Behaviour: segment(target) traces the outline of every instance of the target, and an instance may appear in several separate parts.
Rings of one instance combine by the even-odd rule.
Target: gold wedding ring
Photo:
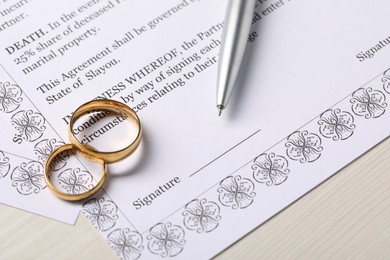
[[[140,143],[142,137],[142,133],[141,124],[139,119],[135,112],[129,107],[122,103],[112,100],[105,99],[103,100],[96,100],[88,102],[76,109],[71,118],[69,124],[69,136],[70,142],[74,144],[81,153],[81,154],[90,158],[96,158],[104,160],[107,163],[111,163],[116,162],[123,159],[131,154],[136,150]],[[137,135],[135,139],[126,147],[122,149],[115,151],[106,152],[100,151],[95,151],[88,146],[81,143],[75,136],[73,131],[73,127],[76,121],[82,116],[88,113],[100,112],[103,111],[107,111],[112,112],[118,114],[123,114],[130,118],[134,119],[138,129]]]
[[[142,137],[142,130],[139,118],[133,110],[127,106],[119,102],[113,100],[109,100],[97,100],[88,102],[76,109],[71,118],[69,124],[69,134],[70,144],[66,144],[61,146],[51,153],[46,162],[44,177],[48,187],[56,196],[64,200],[75,201],[82,200],[92,196],[101,189],[107,178],[107,163],[113,163],[125,158],[134,152],[139,145]],[[101,152],[89,145],[80,143],[73,131],[73,127],[76,121],[82,116],[88,113],[100,112],[102,111],[107,111],[122,115],[126,115],[126,117],[134,119],[137,127],[137,134],[134,140],[125,148],[111,152]],[[95,186],[86,192],[74,194],[69,193],[65,193],[57,189],[51,182],[51,164],[55,158],[64,152],[71,150],[78,152],[81,155],[88,158],[90,161],[100,163],[103,165],[103,175]]]
[[[100,163],[103,165],[103,174],[101,178],[97,184],[91,189],[83,193],[74,194],[66,193],[62,192],[55,187],[52,183],[50,179],[51,179],[51,164],[56,157],[63,152],[71,150],[79,152],[77,148],[74,144],[65,144],[56,149],[53,153],[51,153],[46,162],[45,166],[45,170],[44,177],[48,188],[58,197],[65,200],[72,201],[76,201],[84,199],[90,197],[100,190],[107,178],[107,166],[104,160],[96,158],[92,158],[92,161]],[[88,149],[93,149],[90,145]]]

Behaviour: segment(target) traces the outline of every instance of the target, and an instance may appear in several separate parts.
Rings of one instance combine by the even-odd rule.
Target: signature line
[[[249,136],[223,153],[205,165],[190,175],[189,177],[191,177],[198,173],[208,166],[213,163],[217,160],[221,158],[221,157],[225,155],[240,145],[255,135],[262,130],[260,129],[259,129]]]

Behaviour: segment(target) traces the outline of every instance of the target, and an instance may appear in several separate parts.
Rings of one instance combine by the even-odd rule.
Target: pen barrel
[[[217,87],[217,106],[221,106],[225,108],[229,100],[241,65],[245,50],[250,29],[256,0],[230,0],[228,4],[227,10],[224,22],[224,28],[222,36],[222,43],[219,56]]]

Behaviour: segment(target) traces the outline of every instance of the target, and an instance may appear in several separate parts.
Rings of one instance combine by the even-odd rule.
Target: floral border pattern
[[[23,100],[22,95],[22,91],[19,87],[18,85],[8,82],[0,82],[0,112],[10,113],[18,109],[20,105],[20,104]]]
[[[287,148],[286,153],[289,158],[294,161],[298,161],[301,163],[311,163],[317,160],[321,155],[323,148],[321,145],[322,141],[318,135],[314,133],[310,133],[306,130],[301,131],[296,131],[287,137],[287,140],[285,144]]]
[[[6,81],[0,83],[0,113],[3,113],[15,130],[13,137],[9,136],[14,144],[21,144],[25,142],[32,144],[32,151],[36,154],[36,159],[29,162],[24,162],[18,166],[13,168],[12,173],[9,175],[10,168],[12,168],[8,157],[5,157],[4,153],[0,154],[0,179],[10,175],[11,185],[16,188],[17,192],[22,195],[31,195],[40,193],[46,186],[44,182],[43,171],[43,166],[50,153],[65,143],[51,136],[57,136],[53,129],[47,127],[46,120],[42,114],[36,110],[32,103],[28,102],[29,99],[25,97],[23,92],[17,84]],[[74,165],[62,172],[57,184],[61,186],[66,190],[73,193],[79,193],[90,187],[93,179],[91,174],[87,171],[81,170]],[[53,162],[51,171],[58,171],[64,168],[67,164],[69,156],[60,154]]]
[[[275,155],[275,153],[264,153],[255,158],[251,167],[253,171],[253,178],[259,183],[264,183],[268,186],[275,185],[279,185],[286,181],[290,171],[288,168],[288,163],[287,159],[283,156],[279,155]]]
[[[98,198],[94,198],[87,201],[83,204],[83,211],[85,216],[90,220],[92,224],[97,230],[102,231],[106,231],[114,227],[119,217],[118,212],[118,208],[116,204],[111,200],[107,200],[103,197]]]
[[[123,229],[117,229],[108,234],[107,239],[108,243],[113,249],[116,253],[119,256],[123,259],[138,259],[141,255],[142,250],[143,252],[144,246],[142,245],[143,241],[143,237],[137,232],[127,228]]]
[[[384,114],[387,106],[386,97],[382,91],[378,90],[374,90],[370,87],[366,88],[360,88],[353,93],[350,101],[352,105],[352,111],[358,116],[362,116],[367,119],[374,118],[378,118]]]
[[[220,215],[220,208],[217,203],[211,201],[207,201],[207,199],[194,199],[186,205],[182,214],[184,216],[183,223],[186,228],[193,231],[195,230],[197,233],[210,232],[217,228],[222,217]]]
[[[227,176],[207,192],[189,202],[179,210],[164,221],[154,225],[145,234],[141,234],[133,228],[120,211],[117,205],[105,195],[101,197],[88,200],[83,205],[82,211],[98,231],[105,235],[107,241],[121,259],[137,259],[149,253],[161,257],[174,257],[180,255],[185,249],[185,245],[192,242],[186,237],[185,229],[190,231],[188,235],[204,235],[211,232],[217,232],[222,223],[223,213],[227,210],[245,210],[255,203],[256,195],[255,189],[270,189],[282,185],[294,176],[293,164],[297,162],[301,164],[314,163],[321,159],[321,155],[326,152],[326,147],[329,143],[323,143],[322,138],[334,141],[347,141],[353,138],[355,132],[359,131],[359,118],[368,119],[377,119],[384,115],[388,106],[387,99],[390,94],[390,68],[379,77],[380,85],[375,80],[376,88],[371,85],[355,90],[344,102],[349,108],[333,107],[328,109],[319,115],[313,122],[316,126],[312,128],[298,129],[270,149],[262,153],[245,166],[237,174]],[[28,142],[34,143],[34,151],[37,157],[37,161],[24,162],[13,168],[9,159],[4,152],[0,151],[0,179],[9,177],[17,192],[23,195],[37,194],[46,187],[43,181],[43,164],[49,154],[63,143],[54,138],[46,136],[46,122],[42,115],[30,108],[23,107],[23,93],[17,85],[6,82],[0,82],[0,112],[11,115],[10,120],[16,131],[13,141],[17,143]],[[63,170],[67,164],[67,157],[61,157],[57,163],[58,167],[54,171],[62,171],[59,176],[63,187],[74,194],[89,188],[92,177],[89,173],[77,168],[69,168]],[[285,155],[280,154],[284,149]]]
[[[2,150],[1,152],[0,150],[0,180],[8,175],[9,171],[11,166],[10,167],[9,157],[6,157]]]
[[[212,232],[216,232],[223,223],[223,209],[232,210],[245,210],[255,203],[256,195],[256,189],[270,188],[282,185],[295,175],[291,163],[308,164],[321,160],[321,154],[325,152],[328,144],[323,142],[323,138],[336,142],[341,141],[345,142],[353,137],[355,132],[359,130],[359,125],[362,121],[357,122],[355,116],[366,119],[379,118],[385,113],[387,105],[385,95],[390,94],[386,90],[390,84],[390,77],[386,71],[381,79],[381,86],[386,92],[370,87],[360,88],[344,101],[344,105],[350,104],[350,111],[337,107],[333,107],[320,114],[317,119],[312,122],[312,127],[306,126],[293,132],[269,151],[264,152],[234,175],[227,176],[201,197],[195,198],[189,202],[165,221],[159,223],[150,228],[143,236],[133,228],[129,228],[125,221],[119,224],[124,219],[114,202],[103,197],[86,202],[83,207],[83,211],[97,230],[105,234],[108,242],[122,259],[135,259],[152,254],[163,258],[178,256],[185,250],[185,246],[192,241],[186,237],[185,229],[198,236]],[[285,156],[275,151],[285,150]],[[130,232],[135,237],[129,238]],[[308,129],[317,129],[318,133],[314,131]],[[181,223],[176,220],[181,219]]]
[[[166,223],[159,223],[154,226],[150,228],[149,233],[146,237],[148,241],[148,248],[151,253],[158,255],[164,258],[168,256],[173,257],[181,253],[186,243],[184,230],[180,226],[172,224],[170,221]]]
[[[44,117],[40,113],[30,110],[24,111],[26,110],[22,110],[15,113],[11,118],[11,124],[16,128],[17,132],[14,139],[19,143],[23,141],[33,142],[37,140],[42,136],[45,129],[46,129]]]
[[[40,162],[34,161],[27,162],[29,163],[24,162],[14,169],[11,175],[12,186],[16,188],[19,193],[23,195],[37,194],[46,187],[44,180],[43,170],[44,166]]]
[[[248,178],[243,178],[239,175],[235,176],[229,176],[222,180],[217,190],[219,194],[218,199],[221,204],[226,207],[230,207],[233,209],[244,209],[252,204],[256,195],[254,191],[255,187],[254,183]]]
[[[326,138],[330,138],[334,141],[345,140],[352,136],[354,129],[355,129],[354,118],[350,113],[346,111],[342,111],[339,109],[328,109],[320,115],[320,118],[317,125],[320,125],[319,131],[322,136]]]

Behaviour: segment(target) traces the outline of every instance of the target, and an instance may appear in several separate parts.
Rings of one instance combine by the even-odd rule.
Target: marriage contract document
[[[174,257],[185,259],[203,259],[212,257],[322,182],[337,171],[389,135],[390,62],[390,35],[388,18],[389,1],[381,0],[368,7],[364,0],[331,2],[323,0],[257,0],[243,65],[229,106],[219,118],[215,104],[217,66],[226,1],[184,0],[147,1],[121,0],[59,1],[37,0],[1,0],[0,6],[0,119],[2,123],[0,147],[0,202],[68,223],[73,223],[81,210],[122,259]],[[79,203],[68,203],[56,198],[46,186],[43,177],[43,167],[48,155],[55,149],[68,141],[69,121],[74,110],[84,103],[95,99],[112,99],[125,103],[137,113],[143,126],[144,137],[140,147],[132,156],[120,162],[108,165],[110,177],[100,194]],[[130,141],[128,121],[118,115],[106,116],[98,113],[81,118],[72,130],[82,142],[103,150],[114,150]],[[61,157],[54,170],[58,175],[59,185],[66,191],[75,193],[96,183],[96,173],[76,160]]]

